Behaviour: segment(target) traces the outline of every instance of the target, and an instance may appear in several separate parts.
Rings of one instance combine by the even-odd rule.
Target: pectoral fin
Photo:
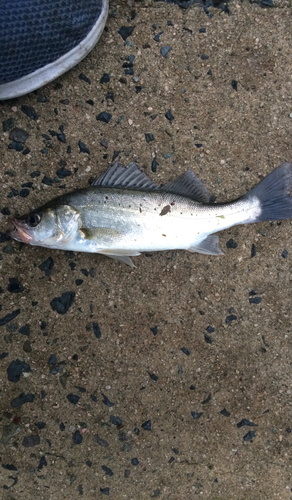
[[[203,240],[199,243],[193,245],[187,249],[188,251],[211,255],[223,255],[223,252],[220,250],[219,245],[219,237],[216,235],[213,234],[209,235]]]
[[[123,248],[122,250],[110,248],[111,249],[105,249],[98,252],[99,253],[103,255],[105,255],[109,257],[125,264],[131,267],[136,267],[133,263],[130,257],[131,256],[136,256],[140,255],[140,252],[134,250],[128,249],[124,250]]]
[[[133,268],[136,268],[132,260],[129,256],[113,255],[105,254],[106,256],[115,260],[119,262],[121,262]]]

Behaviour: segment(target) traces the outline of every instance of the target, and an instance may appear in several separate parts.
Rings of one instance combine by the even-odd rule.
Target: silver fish
[[[292,168],[290,163],[285,163],[278,167],[261,182],[242,197],[232,202],[224,204],[210,203],[210,193],[193,172],[188,171],[173,181],[161,186],[156,186],[147,175],[140,170],[136,163],[132,163],[125,167],[117,162],[103,173],[90,187],[74,191],[56,198],[30,213],[19,218],[10,219],[15,227],[10,233],[11,238],[33,245],[66,250],[99,253],[123,262],[133,267],[131,257],[146,252],[179,249],[213,255],[220,255],[219,238],[214,233],[235,225],[292,218],[292,199],[290,195],[292,186]]]

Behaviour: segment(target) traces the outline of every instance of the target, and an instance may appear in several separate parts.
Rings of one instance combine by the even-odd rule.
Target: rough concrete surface
[[[134,258],[136,270],[102,256],[64,252],[28,246],[10,240],[1,242],[1,270],[0,319],[19,309],[19,314],[0,328],[1,428],[1,487],[4,500],[99,498],[132,499],[288,500],[292,498],[291,453],[292,434],[291,323],[292,221],[237,226],[219,234],[224,257],[204,256],[183,251],[155,253]],[[211,8],[212,18],[196,5],[184,10],[175,5],[157,2],[111,3],[107,28],[96,48],[78,66],[38,92],[0,105],[1,122],[14,118],[12,129],[1,133],[1,232],[8,228],[7,214],[22,214],[66,190],[87,186],[90,179],[105,171],[117,150],[123,163],[134,161],[159,185],[192,168],[219,201],[231,200],[246,192],[282,162],[292,160],[292,5],[283,0],[270,10],[243,1],[229,4],[230,14]],[[66,292],[76,293],[68,312],[60,316],[49,303]],[[29,133],[22,152],[9,148],[11,130],[17,126]],[[135,27],[125,43],[117,30],[122,26]],[[100,112],[112,113],[108,124],[95,119]],[[73,174],[61,180],[55,174],[63,166]],[[40,117],[28,117],[22,105],[32,106]],[[124,74],[131,62],[130,54],[135,56],[132,75]],[[80,152],[78,141],[82,141],[91,153]],[[257,426],[237,426],[245,418]],[[47,273],[38,267],[50,257],[54,260],[47,262]],[[165,58],[161,54],[162,46],[172,47]],[[110,75],[110,82],[99,83],[105,72]],[[158,164],[156,172],[150,171],[154,156]],[[171,122],[164,115],[170,108],[174,118]],[[12,369],[18,366],[23,372],[13,377]],[[153,134],[154,140],[146,143],[145,134]],[[237,244],[237,248],[226,248],[231,239]],[[50,134],[48,130],[65,134],[65,138]],[[78,77],[82,72],[92,83]],[[54,182],[42,183],[45,175]],[[153,37],[163,30],[159,42]],[[227,324],[227,316],[237,316]]]

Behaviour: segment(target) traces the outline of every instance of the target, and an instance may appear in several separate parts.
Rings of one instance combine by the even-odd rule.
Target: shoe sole
[[[108,0],[104,0],[103,8],[97,21],[86,37],[78,45],[58,59],[51,63],[17,80],[0,85],[0,100],[12,99],[29,93],[41,87],[54,80],[61,75],[66,72],[80,62],[91,50],[98,41],[103,31],[108,15]]]

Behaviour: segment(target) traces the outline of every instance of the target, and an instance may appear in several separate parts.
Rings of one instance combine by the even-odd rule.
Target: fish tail
[[[291,195],[292,183],[292,168],[291,163],[287,162],[281,165],[273,171],[262,181],[241,198],[246,201],[255,200],[258,202],[258,210],[253,221],[249,221],[251,222],[267,221],[288,219],[292,218],[292,199]]]

